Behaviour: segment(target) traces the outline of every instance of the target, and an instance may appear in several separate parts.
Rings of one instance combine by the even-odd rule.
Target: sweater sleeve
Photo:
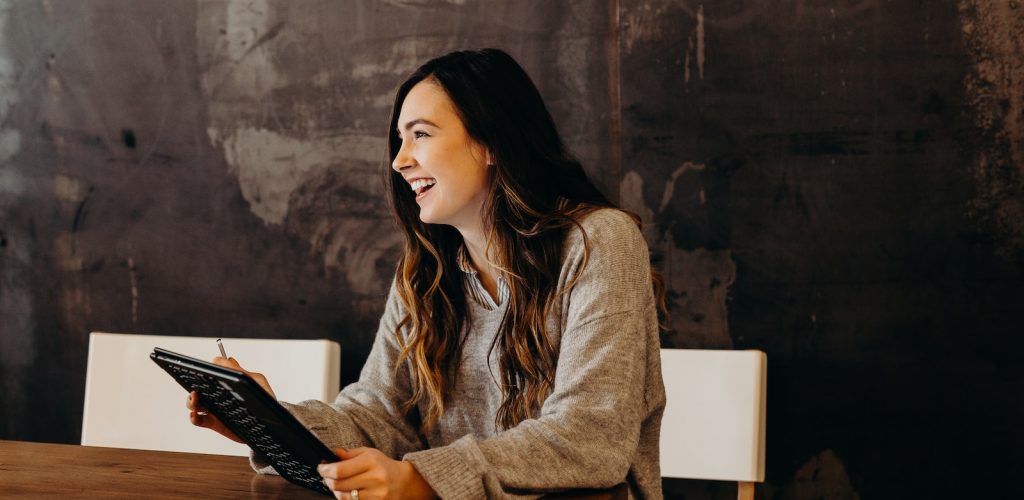
[[[400,348],[394,333],[404,310],[393,282],[371,351],[357,381],[345,387],[331,405],[315,400],[281,404],[326,445],[332,449],[336,447],[351,448],[364,446],[376,448],[387,455],[396,458],[413,451],[422,449],[427,445],[418,430],[416,410],[409,414],[403,411],[403,405],[410,395],[409,372],[405,366],[396,369]],[[250,453],[252,467],[260,473],[276,473],[264,458],[255,453]]]
[[[584,267],[583,243],[577,232],[567,240],[562,279],[579,278],[563,307],[563,327],[553,391],[543,404],[537,418],[525,420],[514,427],[484,440],[468,435],[447,446],[415,452],[405,456],[442,498],[502,498],[518,494],[576,488],[607,488],[624,481],[637,454],[642,424],[657,402],[647,402],[648,385],[662,382],[648,379],[646,367],[651,329],[658,335],[646,242],[633,222],[622,212],[605,210],[585,218],[583,225],[590,251]]]

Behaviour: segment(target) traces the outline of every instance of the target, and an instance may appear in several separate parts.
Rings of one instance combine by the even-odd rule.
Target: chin
[[[428,224],[437,224],[441,222],[435,217],[433,215],[430,211],[425,211],[421,209],[419,213],[419,218],[423,223]]]
[[[426,203],[419,206],[418,216],[421,221],[426,224],[446,224],[450,222],[453,214],[452,214],[445,203],[438,206],[435,202],[440,200],[430,200]]]

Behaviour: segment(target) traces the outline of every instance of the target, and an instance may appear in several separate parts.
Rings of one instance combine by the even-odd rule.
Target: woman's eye
[[[414,137],[418,139],[418,138],[427,137],[429,136],[426,132],[422,131],[414,131]]]

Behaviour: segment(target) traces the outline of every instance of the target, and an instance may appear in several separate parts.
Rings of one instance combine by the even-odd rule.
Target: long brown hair
[[[461,348],[463,325],[470,320],[463,276],[455,260],[463,238],[452,226],[422,223],[414,196],[400,174],[390,168],[401,147],[397,121],[407,94],[418,83],[427,79],[443,88],[452,101],[470,137],[487,148],[493,161],[488,193],[483,212],[488,254],[497,260],[489,263],[499,270],[509,289],[508,305],[491,349],[497,349],[503,399],[495,418],[497,427],[507,429],[534,415],[552,388],[559,350],[551,340],[546,322],[557,299],[572,287],[557,290],[564,239],[570,229],[577,226],[587,214],[603,207],[617,208],[591,184],[579,162],[567,152],[538,91],[521,66],[505,52],[495,49],[455,52],[433,59],[416,70],[399,88],[393,106],[389,131],[389,160],[385,181],[395,218],[406,239],[397,270],[397,290],[407,311],[394,333],[403,347],[399,365],[410,359],[414,369],[412,398],[405,403],[408,412],[419,403],[426,403],[426,415],[420,415],[424,431],[432,428],[444,413],[445,394],[453,383]],[[661,310],[665,311],[662,278],[652,269],[652,279]],[[408,325],[410,333],[407,339],[400,332]],[[640,218],[630,213],[639,226]]]

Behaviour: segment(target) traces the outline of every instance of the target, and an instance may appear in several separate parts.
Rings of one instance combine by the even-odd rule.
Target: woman
[[[658,440],[665,398],[661,378],[656,295],[663,296],[636,218],[615,208],[588,180],[580,164],[567,153],[539,93],[522,68],[506,52],[488,49],[452,53],[424,63],[398,90],[391,117],[390,166],[386,181],[392,208],[406,239],[374,345],[358,381],[346,387],[331,406],[314,400],[284,405],[343,460],[320,466],[320,473],[338,498],[498,497],[577,488],[604,488],[626,481],[633,497],[661,497]],[[197,412],[195,395],[190,396],[193,424],[213,429],[237,440],[215,417]],[[219,358],[215,362],[241,370],[236,361]],[[254,466],[261,470],[266,464],[253,456]],[[272,392],[260,374],[251,374]]]

